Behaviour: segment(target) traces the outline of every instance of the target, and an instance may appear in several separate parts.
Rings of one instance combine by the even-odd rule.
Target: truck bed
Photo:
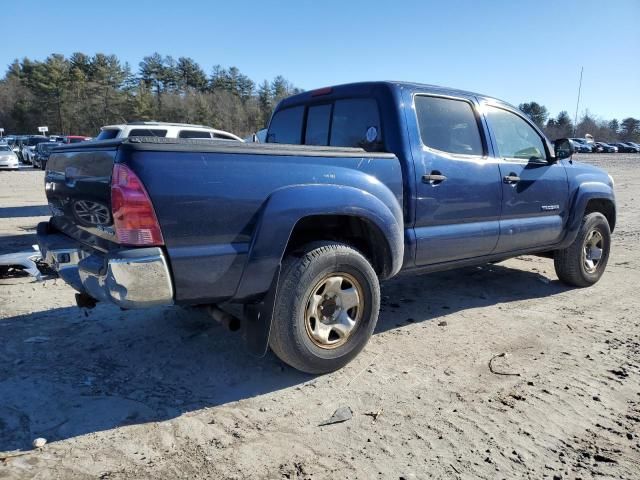
[[[56,149],[49,160],[45,178],[47,194],[53,213],[51,226],[99,253],[105,254],[123,248],[116,240],[110,218],[83,218],[78,209],[87,204],[101,212],[111,212],[110,183],[114,163],[125,163],[140,178],[152,201],[162,232],[175,290],[175,302],[180,303],[203,303],[242,298],[260,293],[262,282],[247,281],[249,286],[238,292],[239,284],[252,249],[256,231],[264,220],[276,232],[285,231],[304,203],[314,207],[304,213],[322,215],[324,206],[338,203],[350,210],[349,187],[384,202],[402,222],[402,173],[398,159],[392,154],[367,152],[358,148],[321,147],[274,144],[241,144],[236,142],[136,137],[130,139],[86,142]],[[264,211],[275,198],[283,198],[277,214],[264,219]]]

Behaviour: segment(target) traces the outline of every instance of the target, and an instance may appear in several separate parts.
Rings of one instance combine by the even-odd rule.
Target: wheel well
[[[297,222],[290,236],[286,251],[291,252],[311,242],[320,240],[335,241],[347,244],[359,250],[371,263],[375,271],[380,277],[385,278],[392,268],[391,253],[387,240],[379,228],[369,221],[360,217],[345,215],[314,215],[302,219]]]
[[[584,215],[588,215],[590,213],[598,212],[603,214],[606,217],[612,232],[614,231],[616,220],[616,214],[615,207],[612,201],[607,199],[592,199],[588,201],[585,210]]]

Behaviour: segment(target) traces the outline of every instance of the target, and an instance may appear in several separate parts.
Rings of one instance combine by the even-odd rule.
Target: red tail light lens
[[[141,181],[130,168],[122,164],[114,164],[111,183],[111,204],[116,234],[119,243],[124,245],[147,246],[162,246],[164,242],[158,221],[151,201]]]

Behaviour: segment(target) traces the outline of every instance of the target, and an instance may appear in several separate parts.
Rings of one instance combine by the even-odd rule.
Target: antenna
[[[579,84],[577,101],[574,120],[574,125],[573,132],[574,136],[576,135],[577,127],[577,118],[580,101],[581,91],[581,87],[584,67],[582,65],[581,69],[580,78]]]

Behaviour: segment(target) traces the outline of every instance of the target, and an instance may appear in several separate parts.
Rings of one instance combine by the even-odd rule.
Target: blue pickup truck
[[[401,273],[419,274],[496,261],[524,254],[537,254],[553,258],[559,280],[581,288],[597,283],[606,268],[616,216],[613,179],[602,170],[572,160],[573,147],[566,138],[551,144],[529,119],[509,104],[483,95],[427,85],[395,82],[368,82],[324,88],[283,99],[271,117],[265,144],[177,139],[141,138],[86,142],[56,149],[46,166],[45,187],[53,217],[38,227],[38,242],[45,258],[78,293],[78,305],[91,306],[96,300],[112,302],[125,309],[175,304],[207,306],[216,319],[241,319],[249,350],[263,354],[269,346],[284,362],[305,372],[318,373],[339,369],[358,354],[375,330],[380,304],[379,282]],[[243,304],[243,315],[231,316],[224,305]]]

